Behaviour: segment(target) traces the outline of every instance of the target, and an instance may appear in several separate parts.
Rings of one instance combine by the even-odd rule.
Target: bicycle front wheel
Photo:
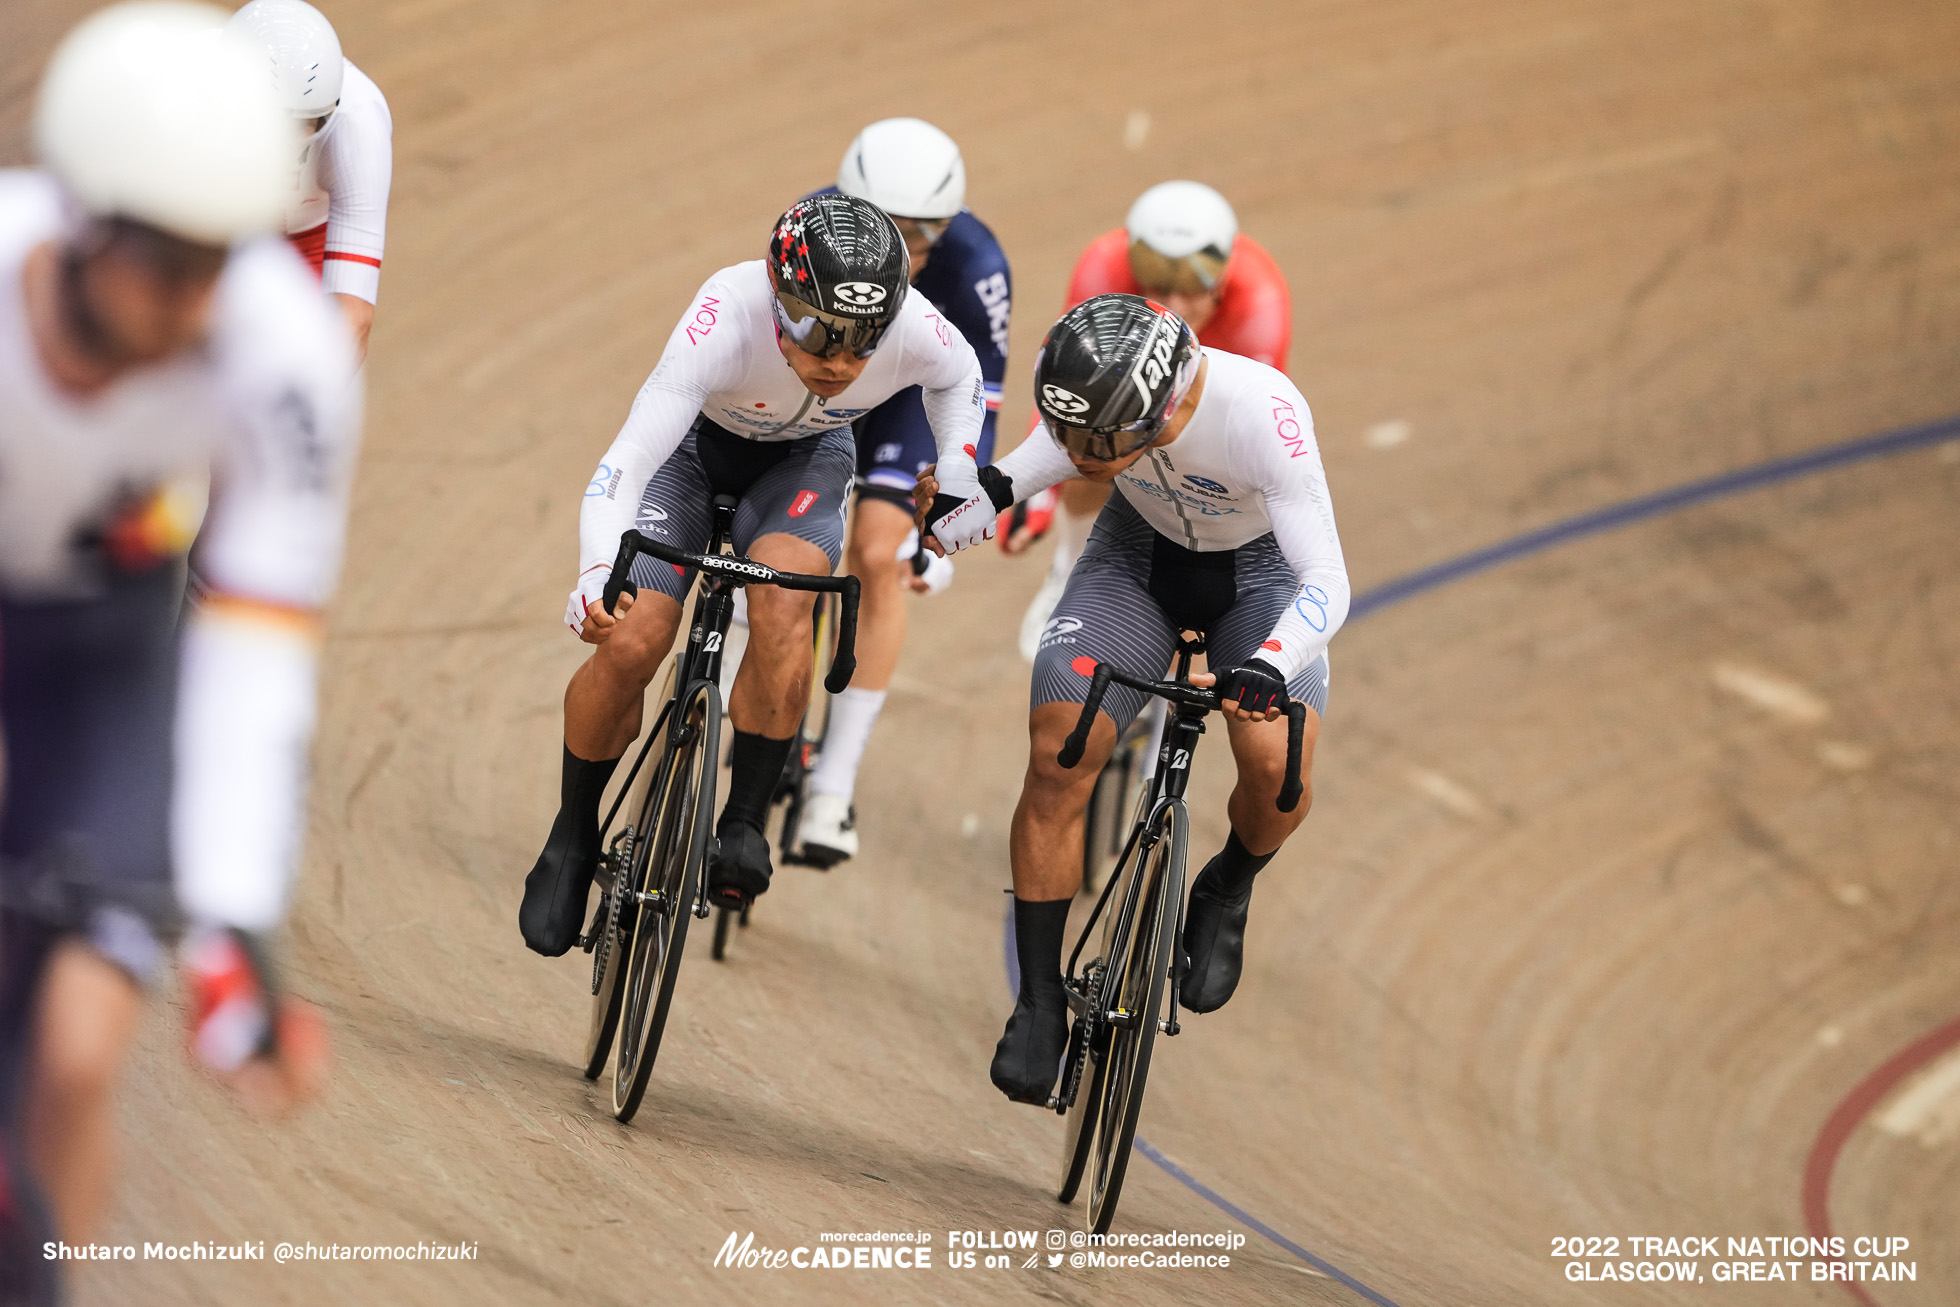
[[[1115,1214],[1140,1115],[1154,1039],[1165,1013],[1169,974],[1174,952],[1188,841],[1188,820],[1182,802],[1171,802],[1157,818],[1159,837],[1148,851],[1134,925],[1120,953],[1109,957],[1110,983],[1102,991],[1113,1001],[1108,1011],[1109,1033],[1103,1062],[1095,1081],[1097,1117],[1089,1167],[1088,1225],[1092,1233],[1107,1233]]]
[[[700,680],[689,688],[669,726],[669,743],[641,828],[649,832],[644,854],[635,848],[636,875],[628,882],[637,892],[624,911],[635,924],[628,936],[613,1086],[614,1116],[629,1122],[640,1107],[663,1035],[700,879],[711,841],[722,709],[717,686]]]
[[[657,809],[648,801],[667,755],[667,714],[663,713],[653,736],[642,745],[629,775],[628,790],[618,801],[618,810],[626,813],[626,824],[611,838],[606,855],[606,891],[598,905],[592,930],[599,937],[594,947],[593,1002],[586,1046],[585,1079],[596,1081],[603,1074],[615,1041],[624,992],[621,981],[626,969],[624,958],[632,942],[632,928],[637,915],[626,910],[625,887],[638,884],[644,858],[641,847],[648,843],[645,826]],[[669,658],[659,701],[671,700],[679,661]]]

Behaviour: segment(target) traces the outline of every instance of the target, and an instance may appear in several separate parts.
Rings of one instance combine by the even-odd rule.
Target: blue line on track
[[[1830,469],[1960,439],[1960,414],[1937,421],[1827,446],[1721,474],[1590,511],[1424,568],[1354,596],[1347,619],[1349,624],[1383,608],[1463,578],[1576,539],[1640,522],[1700,503],[1742,493]],[[1274,1230],[1201,1182],[1138,1135],[1135,1149],[1203,1199],[1313,1268],[1342,1283],[1379,1307],[1398,1307],[1394,1302]],[[1018,993],[1019,971],[1012,932],[1013,916],[1010,901],[1005,934],[1005,959],[1011,990]]]
[[[1139,1136],[1135,1141],[1136,1150],[1196,1193],[1233,1218],[1327,1276],[1344,1284],[1379,1307],[1398,1307],[1392,1301],[1279,1233],[1208,1187]]]
[[[1626,526],[1713,499],[1738,494],[1843,465],[1870,460],[1960,438],[1960,414],[1939,421],[1833,445],[1729,472],[1593,510],[1432,565],[1355,596],[1347,619],[1350,623],[1382,608],[1468,576],[1575,539]]]

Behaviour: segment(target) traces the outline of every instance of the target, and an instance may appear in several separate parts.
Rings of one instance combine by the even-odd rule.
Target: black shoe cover
[[[738,819],[724,824],[717,832],[717,847],[708,868],[708,891],[711,899],[736,900],[745,904],[768,890],[773,873],[769,843],[763,832],[747,822]]]
[[[1216,897],[1202,876],[1194,883],[1186,913],[1183,941],[1186,968],[1179,991],[1180,1005],[1194,1013],[1209,1013],[1222,1007],[1232,996],[1240,979],[1251,890],[1249,884],[1242,894],[1228,898]]]
[[[552,957],[563,955],[578,941],[585,919],[588,894],[598,861],[597,849],[572,837],[573,819],[562,810],[534,867],[527,876],[518,920],[525,944],[535,952]]]
[[[1022,993],[999,1041],[990,1069],[991,1082],[1011,1099],[1046,1106],[1068,1044],[1070,1016],[1066,1000],[1058,988],[1054,994],[1035,997]]]

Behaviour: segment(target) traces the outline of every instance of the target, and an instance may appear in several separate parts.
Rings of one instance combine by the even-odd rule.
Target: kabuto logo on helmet
[[[838,308],[847,311],[872,307],[882,303],[889,296],[885,288],[870,282],[854,281],[840,283],[832,287],[832,293]]]
[[[1045,406],[1062,415],[1071,416],[1080,414],[1088,410],[1090,406],[1089,401],[1061,387],[1050,384],[1043,387],[1042,395]]]

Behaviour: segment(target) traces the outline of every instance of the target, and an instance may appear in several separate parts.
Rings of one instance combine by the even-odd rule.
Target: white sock
[[[887,697],[887,691],[850,688],[830,698],[828,722],[819,758],[807,781],[809,791],[840,797],[848,801],[853,795],[856,775],[871,733]]]

